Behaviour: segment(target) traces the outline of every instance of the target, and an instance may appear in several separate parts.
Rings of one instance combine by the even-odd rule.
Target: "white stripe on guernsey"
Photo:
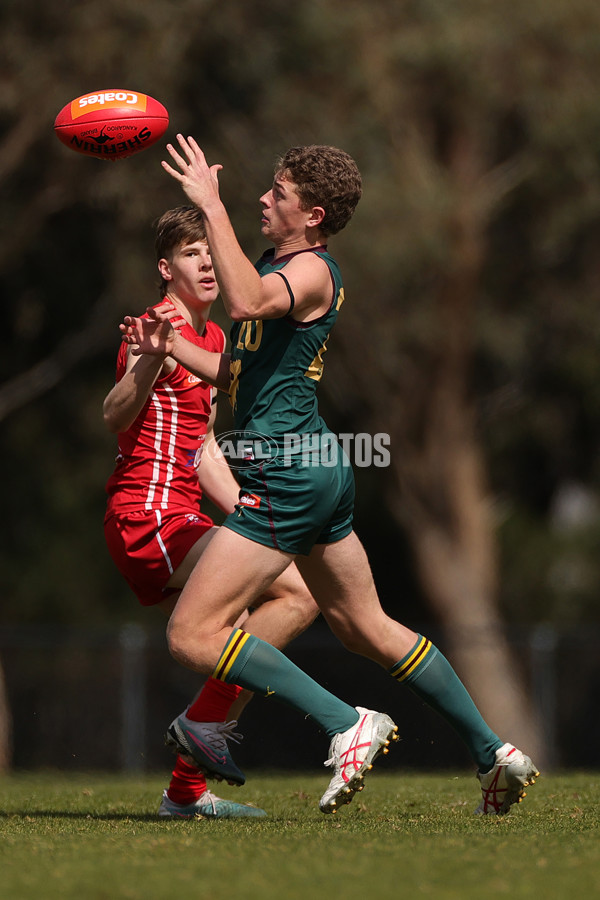
[[[173,478],[174,469],[173,465],[175,461],[174,453],[176,441],[178,422],[178,403],[176,394],[170,386],[166,385],[165,388],[170,400],[172,410],[172,414],[169,445],[168,450],[167,476],[163,488],[163,495],[162,508],[167,508],[171,482]]]
[[[169,556],[166,548],[160,534],[159,530],[157,530],[156,534],[156,538],[160,548],[162,552],[170,574],[173,574],[174,570]],[[160,511],[156,509],[155,513],[157,522],[158,529],[160,528],[161,522],[162,520]]]
[[[155,409],[156,419],[156,427],[154,439],[155,456],[152,468],[152,477],[149,483],[145,506],[146,509],[151,509],[156,489],[156,485],[160,476],[160,462],[162,455],[160,447],[162,438],[163,422],[163,416],[159,398],[154,392],[151,396],[151,402]]]
[[[145,505],[145,509],[152,509],[157,491],[162,490],[161,508],[168,509],[168,499],[170,488],[170,484],[173,478],[173,453],[177,435],[178,413],[177,399],[175,393],[171,387],[165,384],[164,389],[169,397],[169,402],[172,412],[171,427],[168,433],[168,452],[166,458],[163,454],[162,447],[165,436],[165,420],[160,398],[156,393],[152,394],[151,401],[156,413],[156,428],[154,440],[155,456],[152,466],[152,477],[149,484]]]

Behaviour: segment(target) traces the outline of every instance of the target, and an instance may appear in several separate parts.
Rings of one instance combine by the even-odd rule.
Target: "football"
[[[144,93],[123,89],[108,89],[79,96],[63,107],[55,119],[54,130],[60,141],[72,150],[81,154],[104,160],[120,160],[131,156],[151,146],[163,135],[169,124],[168,112],[161,103]]]

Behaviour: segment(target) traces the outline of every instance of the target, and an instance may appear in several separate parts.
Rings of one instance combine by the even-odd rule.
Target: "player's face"
[[[170,260],[162,259],[159,264],[161,274],[169,284],[167,292],[174,293],[182,300],[191,303],[205,304],[214,302],[218,295],[219,289],[216,281],[207,241],[197,241],[176,248]]]
[[[306,224],[311,215],[310,211],[302,210],[300,206],[300,200],[293,182],[284,178],[281,174],[277,174],[270,190],[261,197],[260,201],[263,206],[261,224],[261,231],[263,235],[277,244],[298,236],[303,236]]]

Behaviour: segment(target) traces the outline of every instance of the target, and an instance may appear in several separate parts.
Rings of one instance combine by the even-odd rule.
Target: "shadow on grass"
[[[108,821],[187,821],[192,821],[184,818],[176,819],[169,817],[160,818],[157,813],[98,813],[39,809],[33,810],[0,811],[0,819],[19,818],[25,819],[32,818],[67,819],[74,819]]]

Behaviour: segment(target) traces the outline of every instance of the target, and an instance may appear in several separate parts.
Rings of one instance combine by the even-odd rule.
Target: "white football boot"
[[[333,767],[334,774],[327,789],[320,800],[320,810],[325,813],[335,813],[340,806],[351,802],[355,793],[363,789],[363,782],[367,772],[371,770],[374,761],[379,755],[388,753],[390,742],[398,739],[397,727],[390,717],[384,714],[362,708],[356,707],[359,717],[357,723],[347,730],[334,736],[330,745],[330,757],[324,764]]]
[[[507,813],[511,805],[520,802],[526,796],[525,787],[535,783],[535,779],[540,774],[531,759],[509,743],[506,743],[496,751],[496,763],[488,773],[476,773],[481,783],[482,801],[475,811],[476,815],[501,815]]]

